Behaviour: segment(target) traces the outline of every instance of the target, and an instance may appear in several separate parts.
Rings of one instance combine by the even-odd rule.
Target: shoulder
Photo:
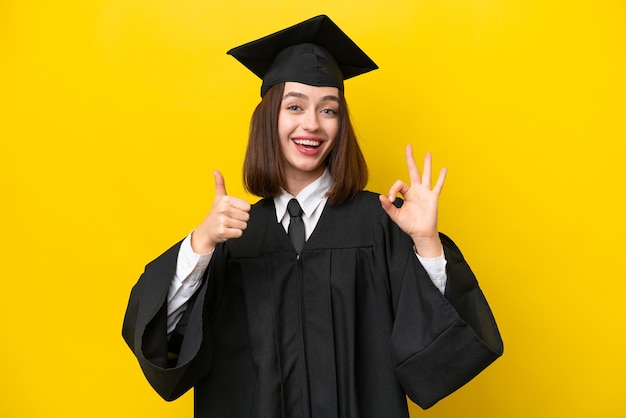
[[[357,194],[354,200],[347,203],[346,207],[357,212],[365,212],[369,213],[373,216],[380,217],[386,217],[386,214],[379,199],[380,194],[371,191],[363,190]],[[394,203],[397,206],[401,206],[404,201],[398,197]]]
[[[260,216],[264,216],[273,215],[275,218],[275,206],[273,198],[262,198],[251,205],[251,209],[250,213],[252,218],[252,215]]]
[[[262,198],[257,201],[251,205],[253,209],[257,208],[263,208],[271,206],[272,207],[274,206],[274,202],[272,198]]]
[[[348,224],[371,225],[378,222],[386,217],[386,215],[379,200],[378,194],[368,191],[361,191],[352,199],[343,203],[333,204],[328,203],[325,211],[337,218]]]

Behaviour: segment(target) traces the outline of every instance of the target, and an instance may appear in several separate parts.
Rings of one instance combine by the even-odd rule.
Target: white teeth
[[[316,147],[320,145],[321,143],[321,141],[312,140],[306,139],[295,139],[294,142],[299,145],[306,146]]]

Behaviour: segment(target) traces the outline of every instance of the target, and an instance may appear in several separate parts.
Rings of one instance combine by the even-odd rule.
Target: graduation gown
[[[151,385],[166,400],[174,400],[194,386],[196,417],[329,418],[408,418],[406,396],[426,409],[470,380],[503,353],[503,345],[494,318],[474,276],[456,245],[442,233],[448,278],[445,296],[435,287],[413,251],[412,241],[384,212],[375,193],[361,192],[356,200],[341,205],[327,204],[317,225],[298,257],[282,225],[277,222],[273,200],[264,199],[252,206],[249,224],[242,237],[217,245],[203,282],[169,341],[166,335],[166,295],[175,271],[180,242],[149,264],[132,291],[123,326],[123,335]]]

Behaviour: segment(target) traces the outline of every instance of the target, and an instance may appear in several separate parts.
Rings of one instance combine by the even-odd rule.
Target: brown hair
[[[264,198],[272,198],[278,195],[287,188],[284,173],[284,161],[278,138],[278,117],[284,91],[284,83],[280,83],[270,88],[254,111],[251,120],[249,139],[243,167],[244,186],[248,192]],[[331,175],[331,185],[328,195],[329,203],[341,203],[353,199],[367,184],[368,172],[365,160],[358,144],[357,138],[351,123],[347,104],[343,91],[340,90],[339,128],[335,144],[326,159],[326,165]]]

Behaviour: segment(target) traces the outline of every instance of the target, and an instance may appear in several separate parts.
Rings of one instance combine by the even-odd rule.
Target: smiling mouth
[[[293,142],[297,145],[307,148],[314,149],[319,147],[322,143],[322,141],[315,140],[309,139],[293,139]]]

